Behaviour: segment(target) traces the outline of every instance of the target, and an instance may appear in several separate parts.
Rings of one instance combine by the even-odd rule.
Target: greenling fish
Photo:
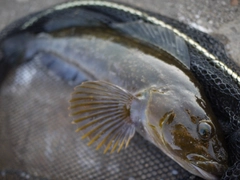
[[[228,156],[225,149],[225,144],[222,131],[198,81],[192,73],[190,68],[191,60],[189,50],[189,44],[195,48],[210,59],[214,57],[209,52],[184,34],[168,25],[140,11],[113,3],[102,1],[77,1],[60,5],[41,12],[27,19],[18,22],[19,29],[14,29],[10,32],[11,36],[4,38],[1,43],[1,49],[7,60],[15,62],[16,57],[28,60],[34,59],[38,61],[56,75],[76,86],[70,101],[70,107],[71,115],[74,119],[73,123],[79,125],[77,132],[83,131],[83,138],[90,138],[88,145],[95,143],[97,149],[103,148],[104,153],[109,152],[120,151],[123,147],[127,147],[136,131],[160,149],[168,156],[189,172],[205,179],[219,179],[227,168],[228,162]],[[88,16],[79,16],[89,9],[83,7],[83,12],[74,12],[80,14],[77,19],[66,16],[60,11],[80,6],[106,7],[127,13],[134,14],[134,21],[129,22],[112,18],[88,10]],[[60,14],[49,18],[50,15],[58,12],[63,14],[63,18],[59,20]],[[222,69],[228,70],[224,64],[214,60]],[[234,73],[228,73],[238,81]]]
[[[140,24],[151,32],[157,31],[162,47],[165,51],[157,51],[160,55],[156,57],[151,54],[149,49],[145,53],[130,40],[124,40],[124,37],[117,38],[112,35],[107,38],[100,32],[108,30],[104,29],[99,31],[93,30],[90,35],[76,37],[76,31],[74,37],[61,37],[61,33],[65,36],[68,31],[59,32],[53,37],[42,34],[28,41],[24,59],[30,59],[33,55],[61,77],[62,72],[72,70],[68,75],[73,79],[75,84],[86,81],[76,87],[71,100],[71,114],[74,119],[73,123],[80,123],[78,130],[84,132],[83,138],[90,138],[88,145],[97,142],[96,150],[104,146],[104,154],[109,150],[111,152],[118,151],[127,146],[136,131],[159,148],[166,154],[190,172],[206,179],[216,179],[227,169],[227,154],[224,148],[223,140],[219,126],[203,93],[197,81],[189,70],[189,58],[187,46],[183,40],[166,29],[145,24],[139,22],[126,25],[124,29],[132,30]],[[70,64],[75,64],[77,71],[70,67],[58,68],[59,56]]]
[[[89,145],[97,141],[97,149],[104,145],[104,154],[109,150],[112,152],[116,150],[119,152],[123,147],[127,147],[131,139],[134,135],[136,131],[148,140],[154,144],[166,154],[187,170],[192,173],[206,179],[215,179],[220,176],[227,169],[227,154],[223,145],[223,138],[218,124],[209,104],[204,95],[197,81],[187,68],[183,68],[189,66],[189,59],[187,47],[182,39],[165,29],[158,28],[157,30],[161,38],[166,39],[166,43],[162,43],[163,49],[168,49],[174,56],[182,57],[182,61],[185,66],[177,65],[174,58],[166,55],[162,50],[162,58],[157,58],[148,54],[141,52],[137,49],[130,46],[117,43],[108,39],[101,39],[96,37],[65,39],[59,39],[43,45],[51,49],[56,48],[55,52],[62,51],[67,47],[70,59],[78,58],[78,66],[82,71],[87,81],[76,87],[72,96],[70,110],[74,119],[73,123],[81,124],[77,131],[84,131],[82,138],[90,137]],[[152,29],[151,25],[145,28]]]
[[[10,49],[16,41],[25,41],[23,50],[20,54],[25,59],[35,59],[61,78],[74,84],[78,84],[72,96],[70,110],[74,119],[73,124],[79,124],[77,131],[84,131],[82,138],[90,138],[88,146],[96,142],[96,150],[104,146],[104,153],[118,151],[127,146],[136,132],[140,133],[145,138],[154,144],[167,155],[191,173],[206,179],[216,179],[221,176],[227,167],[227,154],[224,147],[224,140],[219,126],[208,102],[198,82],[189,70],[189,58],[188,49],[184,41],[173,33],[166,29],[140,23],[127,24],[126,29],[131,30],[135,26],[141,25],[152,31],[157,31],[159,35],[159,42],[164,50],[152,48],[135,40],[114,33],[106,28],[98,29],[71,28],[50,34],[26,35],[16,36],[5,41],[4,47]],[[74,31],[74,36],[69,35]]]

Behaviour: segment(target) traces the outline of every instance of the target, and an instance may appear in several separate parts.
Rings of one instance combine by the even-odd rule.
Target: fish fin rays
[[[105,146],[104,153],[106,153],[109,149],[111,153],[115,151],[119,152],[123,147],[127,147],[131,139],[135,133],[135,127],[130,117],[130,103],[135,97],[123,89],[113,84],[102,81],[89,81],[83,83],[75,88],[70,101],[70,115],[74,118],[73,123],[76,124],[80,124],[80,125],[76,132],[83,131],[84,135],[83,134],[82,139],[88,138],[91,140],[87,143],[90,145],[97,141],[97,150],[104,146]]]
[[[146,42],[154,45],[162,49],[170,54],[179,60],[189,69],[190,69],[190,59],[187,45],[185,41],[180,37],[170,30],[166,28],[159,25],[159,26],[154,25],[140,21],[134,21],[136,22],[123,23],[111,24],[112,28],[119,30],[127,35],[133,36],[133,37]]]

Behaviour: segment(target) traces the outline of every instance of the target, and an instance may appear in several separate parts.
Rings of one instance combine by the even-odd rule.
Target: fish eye
[[[207,140],[211,138],[213,134],[214,129],[213,128],[212,126],[209,122],[203,121],[198,124],[198,128],[197,130],[199,135],[202,140]]]

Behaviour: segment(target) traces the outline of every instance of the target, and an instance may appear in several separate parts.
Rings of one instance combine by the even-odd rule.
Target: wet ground
[[[155,12],[165,15],[184,22],[196,28],[213,35],[219,39],[224,43],[227,50],[236,62],[237,61],[239,65],[240,63],[240,4],[239,0],[177,0],[179,1],[173,0],[117,0],[118,2],[122,2],[130,4]],[[18,18],[41,9],[45,8],[58,3],[67,2],[66,0],[0,0],[0,29],[4,28],[8,24]]]

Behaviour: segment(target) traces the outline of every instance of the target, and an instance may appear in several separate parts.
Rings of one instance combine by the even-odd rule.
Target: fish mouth
[[[202,175],[202,177],[206,178],[207,179],[217,179],[221,176],[222,176],[225,171],[227,168],[227,163],[221,162],[215,161],[217,160],[207,158],[201,155],[195,154],[190,154],[187,157],[189,161],[190,160],[192,166],[198,171],[198,173]]]

